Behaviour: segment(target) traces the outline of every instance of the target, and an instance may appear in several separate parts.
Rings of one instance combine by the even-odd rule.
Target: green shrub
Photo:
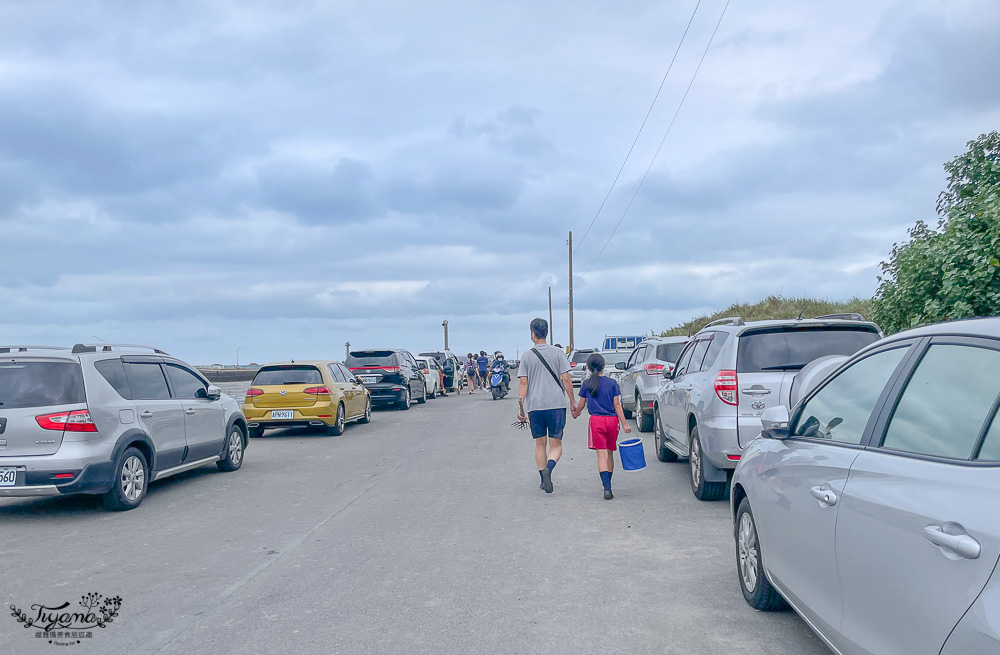
[[[826,301],[809,298],[788,298],[780,296],[770,296],[756,303],[736,303],[714,314],[698,317],[664,332],[661,336],[684,336],[693,335],[710,322],[727,317],[738,316],[747,321],[795,318],[801,314],[804,318],[841,313],[857,313],[867,318],[872,316],[871,300],[855,298],[844,302]]]

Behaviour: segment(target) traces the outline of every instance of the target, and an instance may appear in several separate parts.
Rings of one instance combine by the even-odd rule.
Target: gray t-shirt
[[[522,354],[518,370],[518,378],[528,378],[528,387],[525,403],[525,412],[553,409],[567,408],[567,396],[562,382],[557,383],[536,355],[529,350]],[[569,371],[569,363],[562,350],[551,345],[544,344],[533,346],[545,359],[554,372],[559,376]]]

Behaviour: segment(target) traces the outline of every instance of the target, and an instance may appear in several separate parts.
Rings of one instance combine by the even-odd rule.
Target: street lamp
[[[237,349],[236,354],[236,366],[238,369],[239,365],[239,353],[242,347],[243,346],[239,346]]]

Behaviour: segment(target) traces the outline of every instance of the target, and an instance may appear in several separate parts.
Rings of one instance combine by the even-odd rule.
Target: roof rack
[[[111,352],[112,350],[133,349],[139,349],[150,350],[157,354],[164,355],[169,355],[166,351],[152,346],[133,344],[112,343],[86,344],[79,343],[73,346],[72,351],[75,354],[95,352]]]
[[[704,326],[702,329],[712,326],[722,324],[730,324],[734,326],[741,326],[745,324],[742,318],[738,317],[728,317],[713,321]]]
[[[2,345],[0,348],[0,353],[25,352],[33,350],[53,350],[62,351],[69,350],[69,347],[57,346],[33,345]]]
[[[859,321],[865,322],[866,320],[860,313],[838,313],[814,317],[816,320],[823,319],[837,319]]]

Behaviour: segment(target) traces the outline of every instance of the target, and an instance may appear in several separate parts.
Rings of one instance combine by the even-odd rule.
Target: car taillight
[[[729,405],[737,405],[737,375],[735,370],[720,370],[714,379],[714,388],[717,395],[723,402]]]
[[[307,395],[331,395],[331,391],[327,387],[323,386],[319,386],[317,387],[311,387],[304,390],[303,393]]]
[[[579,363],[574,362],[570,362],[571,369],[572,368],[576,368],[578,364]]]
[[[645,373],[648,375],[660,375],[665,367],[660,364],[651,363],[644,366]]]
[[[46,415],[36,416],[36,421],[42,429],[72,432],[97,432],[97,429],[88,410],[77,410]]]
[[[387,373],[398,373],[402,370],[400,366],[385,366],[380,368],[385,371]]]
[[[249,388],[246,393],[246,397],[253,397],[263,395],[265,392],[261,389],[253,388]]]

